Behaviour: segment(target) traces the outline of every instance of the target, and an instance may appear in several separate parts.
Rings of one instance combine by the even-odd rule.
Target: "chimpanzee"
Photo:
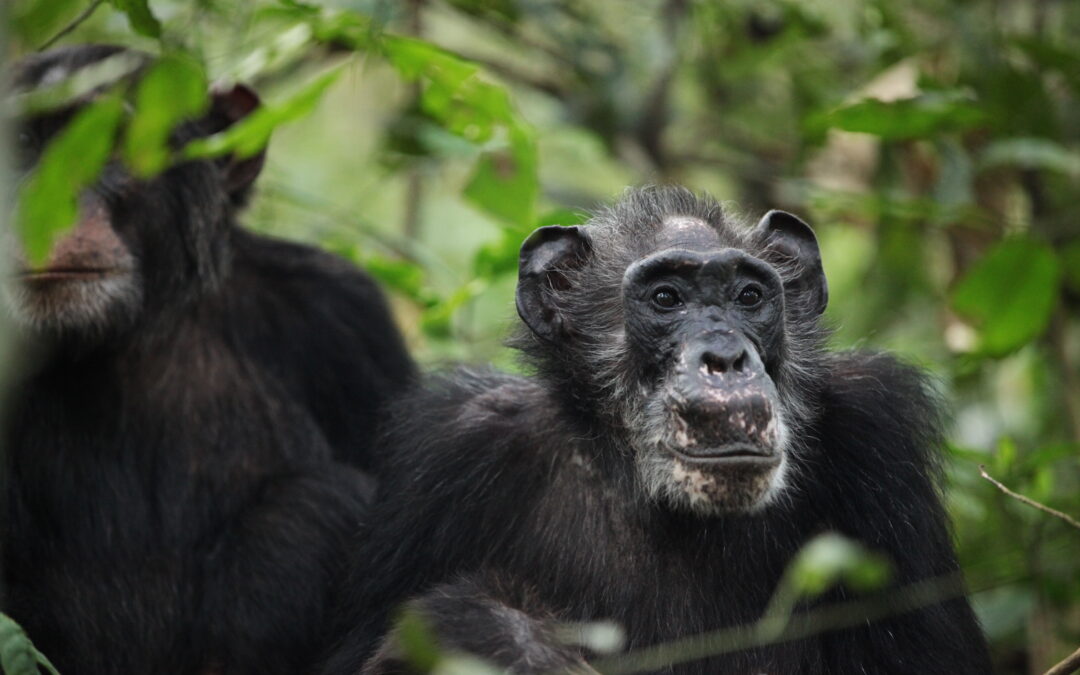
[[[942,407],[921,373],[883,354],[826,351],[820,317],[827,304],[827,288],[815,235],[797,216],[771,210],[751,229],[710,200],[673,186],[634,190],[582,227],[541,227],[522,246],[516,304],[524,327],[513,340],[536,372],[531,378],[472,369],[436,378],[396,407],[387,435],[389,463],[336,620],[343,635],[322,664],[327,673],[409,673],[389,624],[393,611],[408,599],[445,648],[474,652],[513,672],[588,671],[591,655],[558,640],[552,623],[612,619],[624,627],[629,650],[753,622],[762,616],[784,570],[802,545],[819,533],[839,532],[892,559],[891,592],[904,595],[915,581],[955,577],[958,570],[936,484]],[[985,641],[966,599],[941,596],[882,618],[863,606],[850,627],[663,668],[662,673],[988,673]],[[850,596],[843,585],[820,603]]]
[[[183,162],[152,179],[137,179],[114,161],[80,198],[78,222],[40,266],[21,260],[16,279],[4,280],[6,306],[38,355],[15,382],[0,441],[5,453],[6,519],[2,527],[7,612],[23,625],[39,648],[65,673],[295,673],[316,648],[344,538],[363,519],[372,490],[367,450],[381,403],[413,378],[413,366],[374,281],[346,262],[308,247],[262,237],[238,228],[236,218],[262,165],[262,157]],[[153,59],[109,46],[78,46],[35,55],[15,67],[16,92],[50,84],[121,54],[135,55],[137,69],[109,86],[131,87]],[[254,93],[240,85],[214,89],[207,114],[181,124],[170,141],[176,146],[228,127],[259,105]],[[32,169],[45,144],[102,88],[68,106],[23,120],[17,127],[22,170]]]

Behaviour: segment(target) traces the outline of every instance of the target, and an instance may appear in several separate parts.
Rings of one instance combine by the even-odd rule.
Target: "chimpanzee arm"
[[[347,540],[358,529],[371,493],[371,482],[360,473],[347,467],[322,465],[303,468],[273,476],[262,485],[257,498],[219,533],[204,561],[203,609],[198,615],[205,624],[210,661],[222,672],[294,673],[305,664],[324,637],[326,611]],[[304,659],[295,663],[281,663],[283,653]]]
[[[519,597],[516,603],[507,602],[496,589],[500,585],[492,574],[479,574],[436,587],[406,604],[404,611],[417,618],[436,641],[441,653],[462,653],[478,657],[506,672],[523,675],[550,673],[596,673],[586,663],[580,649],[559,639],[553,619],[544,611],[530,604],[527,599]],[[391,675],[411,673],[408,660],[402,651],[399,629],[395,628],[384,638],[375,654],[364,666],[362,675]]]
[[[503,375],[463,372],[454,377],[436,380],[395,404],[386,443],[388,461],[379,483],[379,497],[363,534],[352,547],[352,566],[335,604],[334,634],[340,637],[322,672],[356,673],[390,627],[391,615],[403,602],[437,584],[480,569],[492,551],[507,550],[523,515],[546,488],[550,464],[536,448],[529,431],[550,429],[543,400],[525,380]]]
[[[819,492],[824,498],[815,505],[830,526],[888,556],[893,564],[893,581],[879,596],[884,604],[912,599],[899,589],[928,583],[948,601],[936,602],[874,622],[862,629],[837,632],[824,636],[824,649],[830,672],[915,673],[990,673],[990,666],[984,638],[969,604],[960,596],[964,591],[938,487],[943,407],[920,372],[883,355],[849,354],[836,357],[822,402],[824,415],[815,436],[828,440],[810,480],[830,481],[835,489]],[[841,591],[829,599],[846,599]]]

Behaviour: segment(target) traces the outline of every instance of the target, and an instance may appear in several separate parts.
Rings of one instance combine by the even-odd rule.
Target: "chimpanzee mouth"
[[[761,468],[765,468],[777,464],[780,460],[780,454],[772,449],[746,443],[734,443],[725,445],[710,447],[696,447],[691,451],[672,447],[666,448],[678,459],[691,465],[714,464],[722,464],[755,465]]]

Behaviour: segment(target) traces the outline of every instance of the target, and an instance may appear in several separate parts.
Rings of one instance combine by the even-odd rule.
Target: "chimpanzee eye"
[[[662,287],[654,291],[652,298],[653,303],[661,308],[668,309],[681,305],[682,303],[677,291],[670,287]]]
[[[763,298],[763,293],[760,287],[753,285],[748,285],[741,290],[737,298],[737,303],[745,307],[753,307],[759,304]]]

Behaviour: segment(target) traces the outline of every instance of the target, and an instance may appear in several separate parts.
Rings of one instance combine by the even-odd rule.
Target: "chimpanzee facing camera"
[[[786,568],[803,545],[821,532],[839,532],[890,558],[894,574],[882,597],[908,593],[912,583],[957,575],[958,569],[936,483],[942,408],[921,373],[884,354],[827,351],[820,318],[829,298],[816,239],[810,227],[793,215],[772,210],[753,228],[744,227],[714,202],[673,186],[637,189],[581,227],[544,227],[522,246],[516,306],[524,324],[514,342],[536,370],[533,378],[470,370],[435,378],[393,410],[378,501],[358,549],[338,619],[343,636],[323,666],[326,673],[411,673],[389,620],[407,599],[445,649],[472,652],[516,674],[589,669],[590,653],[557,641],[551,622],[614,620],[624,627],[630,651],[706,632],[751,625],[763,615]],[[664,667],[659,672],[713,674],[988,673],[989,663],[985,641],[966,599],[944,597],[891,613],[859,615],[845,628]],[[843,585],[797,611],[806,611],[849,597]]]
[[[182,162],[150,180],[136,179],[114,161],[80,198],[79,221],[40,266],[17,260],[18,278],[3,281],[4,303],[39,357],[17,380],[3,427],[7,487],[3,550],[7,596],[4,607],[63,673],[295,673],[308,662],[322,635],[324,614],[344,539],[363,517],[371,491],[369,446],[381,403],[414,378],[414,369],[377,286],[365,274],[342,260],[311,248],[240,230],[235,220],[264,161],[261,154],[251,158]],[[107,46],[80,46],[36,54],[15,67],[16,92],[50,84],[123,53],[149,66],[150,57]],[[242,85],[213,92],[209,113],[181,125],[170,140],[176,145],[223,130],[256,108],[259,99]],[[100,89],[67,107],[21,120],[17,127],[21,170],[32,170],[43,148]],[[128,86],[138,78],[132,74],[108,85]]]

